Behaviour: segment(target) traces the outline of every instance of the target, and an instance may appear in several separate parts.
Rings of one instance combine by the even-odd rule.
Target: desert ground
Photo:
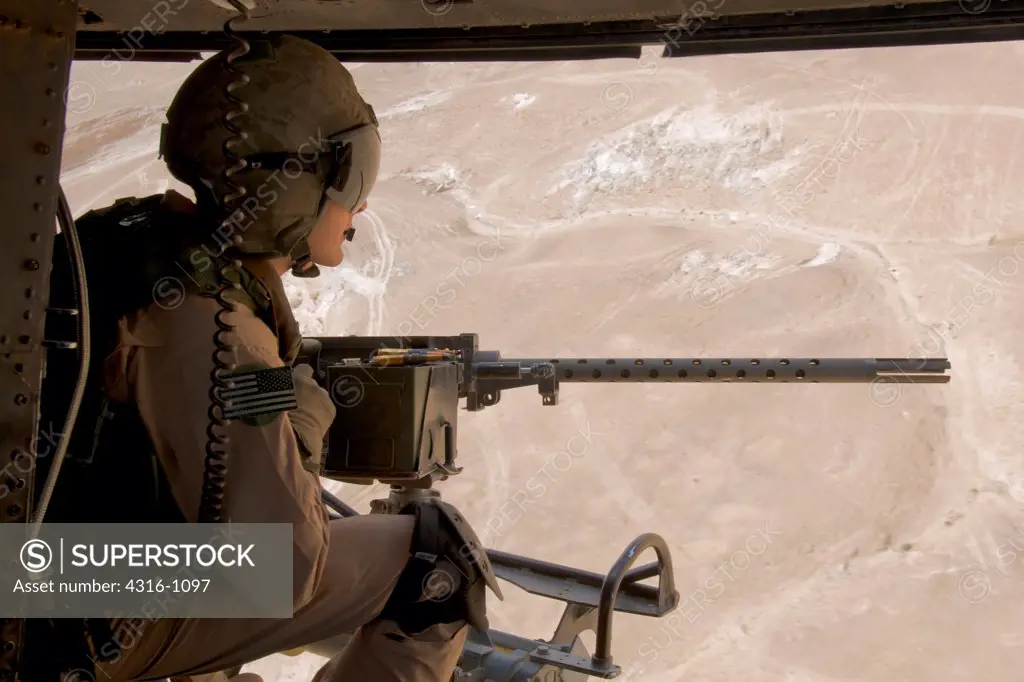
[[[603,572],[638,533],[657,532],[671,545],[681,605],[663,620],[617,615],[613,643],[615,662],[636,682],[915,682],[1019,679],[1024,646],[1024,565],[1015,562],[1024,545],[1024,428],[1020,363],[1024,361],[1024,226],[1024,91],[1019,72],[1024,45],[1003,44],[663,59],[651,47],[642,59],[552,63],[348,65],[380,119],[385,150],[381,176],[343,265],[310,282],[288,278],[287,287],[306,335],[474,332],[506,357],[949,357],[952,383],[932,386],[662,384],[562,385],[560,406],[543,406],[534,388],[508,392],[498,406],[460,420],[460,475],[441,485],[491,547]],[[75,216],[124,196],[188,190],[171,179],[155,152],[165,108],[193,65],[116,62],[75,64],[62,180]],[[551,636],[561,607],[505,585],[506,601],[489,600],[492,626],[536,638]],[[270,680],[309,680],[323,658],[273,656],[246,666]],[[383,489],[331,484],[363,512]]]

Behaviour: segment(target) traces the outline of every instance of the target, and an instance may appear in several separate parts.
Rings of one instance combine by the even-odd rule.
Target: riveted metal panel
[[[39,391],[45,364],[43,337],[65,118],[65,97],[75,36],[77,6],[68,0],[1,0],[0,5],[0,101],[4,119],[0,131],[0,211],[0,269],[3,285],[0,295],[0,522],[27,522],[33,508],[35,436],[39,411]],[[0,682],[16,680],[23,622],[18,620],[0,620]]]

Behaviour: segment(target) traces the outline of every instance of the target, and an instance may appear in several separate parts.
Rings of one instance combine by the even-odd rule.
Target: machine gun
[[[457,474],[457,416],[460,399],[466,399],[465,410],[473,412],[498,404],[503,390],[536,385],[544,406],[557,405],[560,383],[720,382],[885,383],[949,383],[947,359],[775,358],[503,359],[499,351],[479,351],[476,333],[453,336],[372,337],[326,337],[305,339],[297,362],[312,365],[317,382],[331,393],[339,409],[323,445],[324,478],[365,485],[378,481],[390,485],[389,498],[371,501],[371,513],[394,513],[419,496],[440,496],[433,483]],[[566,602],[561,619],[549,641],[531,640],[499,631],[471,632],[452,682],[580,682],[588,677],[615,678],[622,672],[611,656],[612,618],[615,611],[662,618],[678,605],[669,546],[661,536],[649,532],[634,539],[605,576],[495,550],[486,551],[497,576],[530,593]],[[337,638],[302,648],[329,657],[341,649],[348,637]],[[324,490],[324,501],[343,517],[358,513]],[[580,636],[589,629],[596,632],[596,649],[590,656]],[[648,549],[654,549],[657,561],[634,568],[635,560]],[[658,576],[657,587],[640,582]]]

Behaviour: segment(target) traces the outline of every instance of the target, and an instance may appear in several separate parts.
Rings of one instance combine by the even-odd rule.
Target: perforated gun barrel
[[[698,382],[767,383],[790,382],[819,383],[869,383],[877,381],[896,383],[948,383],[952,377],[946,373],[951,367],[946,358],[917,359],[903,358],[642,358],[557,358],[553,359],[531,358],[475,363],[479,378],[513,380],[528,377],[546,378],[553,375],[557,382],[602,383],[631,382]]]

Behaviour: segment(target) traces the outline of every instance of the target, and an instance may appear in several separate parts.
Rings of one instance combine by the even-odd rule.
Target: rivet
[[[26,320],[30,320],[32,315],[31,311],[27,310],[23,312],[23,319]]]
[[[30,299],[34,296],[34,292],[32,288],[26,288],[24,291],[24,295],[26,299]]]
[[[36,212],[41,212],[43,211],[43,207],[42,205],[38,203],[34,203],[33,206],[33,210]]]
[[[40,239],[40,235],[37,233],[32,233],[30,236],[30,241],[34,242],[38,242]]]
[[[21,507],[16,504],[12,504],[7,507],[7,514],[12,517],[19,517],[21,514]]]
[[[47,128],[51,127],[51,123],[50,119],[46,119],[44,118],[41,123],[42,127]]]
[[[56,63],[52,62],[51,61],[48,65],[49,70],[52,71],[57,71],[59,67]]]
[[[39,185],[45,185],[46,181],[45,177],[41,176],[37,176],[35,180],[36,184]]]
[[[5,334],[1,335],[0,336],[0,344],[6,344],[8,341],[8,336]]]
[[[23,394],[17,394],[14,401],[16,405],[22,406],[28,403],[28,397]]]
[[[56,95],[56,91],[51,88],[47,88],[45,91],[46,96],[50,97],[54,97]],[[45,122],[44,125],[48,125]]]
[[[46,144],[41,142],[37,142],[34,146],[34,151],[40,155],[44,155],[49,154],[51,150],[50,146]],[[45,126],[45,120],[44,123]]]
[[[39,270],[40,266],[39,262],[34,259],[28,259],[24,261],[23,266],[26,270],[35,271]]]
[[[31,337],[27,335],[20,335],[18,341],[19,339],[19,343],[28,345],[31,341]]]

